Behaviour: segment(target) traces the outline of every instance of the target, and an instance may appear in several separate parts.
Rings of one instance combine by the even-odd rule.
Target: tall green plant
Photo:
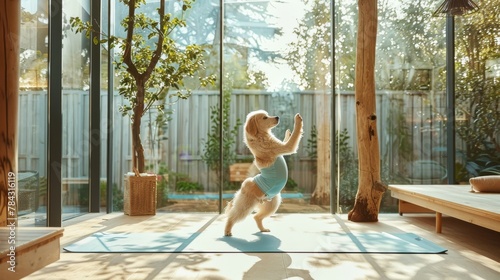
[[[495,63],[500,57],[500,48],[498,44],[500,25],[498,18],[500,7],[498,0],[481,2],[481,9],[476,13],[461,18],[457,21],[456,44],[456,69],[457,76],[456,93],[456,112],[457,116],[456,127],[456,134],[465,144],[465,148],[457,152],[457,175],[463,175],[456,180],[462,181],[474,176],[483,175],[500,174],[500,84],[497,73],[488,67],[488,61]]]
[[[229,166],[236,161],[235,143],[238,138],[238,131],[242,123],[239,117],[236,121],[235,125],[231,128],[230,118],[231,114],[230,110],[231,92],[230,87],[224,87],[227,88],[223,91],[222,124],[220,122],[220,109],[218,105],[212,106],[210,110],[211,129],[207,136],[207,139],[204,139],[204,152],[202,158],[211,170],[215,171],[216,177],[219,183],[221,172],[224,174],[224,184],[228,183],[229,175]],[[220,145],[220,130],[222,126],[222,149],[224,158],[222,160],[219,153],[221,152]],[[222,161],[222,171],[220,164],[221,159]]]
[[[146,3],[146,0],[119,0],[128,7],[128,15],[120,22],[126,33],[126,37],[109,36],[95,29],[91,22],[84,22],[79,18],[71,18],[70,23],[73,30],[84,33],[96,44],[108,43],[109,48],[117,48],[119,52],[119,58],[115,65],[120,77],[119,93],[129,101],[129,105],[124,105],[120,109],[123,114],[130,116],[132,125],[133,167],[137,168],[139,172],[144,172],[145,166],[145,159],[141,136],[141,120],[143,116],[150,108],[155,107],[162,113],[165,105],[165,99],[169,96],[177,99],[188,99],[192,90],[183,88],[185,78],[194,77],[198,70],[204,69],[204,62],[203,48],[195,44],[182,47],[171,37],[172,32],[178,28],[188,28],[184,16],[185,12],[192,7],[192,0],[185,0],[181,1],[182,10],[178,16],[173,15],[174,11],[166,12],[165,7],[165,0],[160,0],[158,9],[155,17],[150,17],[151,13],[139,12],[139,8]],[[214,84],[215,80],[213,76],[199,76],[201,86]],[[104,39],[100,39],[99,35],[103,35]]]
[[[461,176],[455,179],[465,182],[468,178],[481,175],[500,175],[500,143],[497,138],[500,133],[500,83],[496,82],[492,79],[486,79],[483,74],[471,71],[457,83],[457,103],[459,103],[457,113],[460,117],[456,125],[456,133],[465,144],[465,149],[458,152],[457,159],[461,161],[458,165],[457,174]]]

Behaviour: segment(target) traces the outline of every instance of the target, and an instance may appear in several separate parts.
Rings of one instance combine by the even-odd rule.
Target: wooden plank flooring
[[[402,217],[397,214],[380,214],[378,223],[355,223],[348,221],[346,215],[322,214],[278,214],[275,218],[285,215],[296,223],[309,219],[333,219],[348,230],[355,231],[401,231],[414,233],[448,249],[447,254],[338,254],[316,253],[208,253],[102,254],[61,252],[60,260],[32,274],[24,279],[195,279],[349,279],[496,279],[500,277],[500,233],[446,216],[442,217],[446,225],[442,234],[435,234],[434,229],[434,214],[407,214]],[[61,248],[98,231],[127,231],[132,232],[165,231],[184,228],[188,229],[197,228],[216,215],[203,213],[158,213],[154,216],[128,216],[121,213],[111,214],[89,214],[71,221],[65,225],[65,233],[61,240]],[[243,223],[253,223],[253,219],[249,218]],[[272,217],[267,223],[272,227]]]

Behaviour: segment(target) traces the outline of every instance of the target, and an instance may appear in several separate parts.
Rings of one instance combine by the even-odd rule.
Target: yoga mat
[[[232,237],[223,237],[224,219],[216,219],[203,226],[200,230],[193,232],[183,232],[179,230],[171,232],[97,232],[79,241],[64,247],[67,252],[98,253],[167,253],[171,252],[200,253],[270,252],[349,253],[383,253],[406,254],[430,254],[445,253],[447,250],[413,233],[397,232],[347,232],[341,227],[333,227],[320,221],[313,222],[305,221],[299,223],[291,221],[280,222],[269,219],[268,224],[273,226],[272,232],[260,233],[251,220],[236,225]],[[330,227],[329,231],[320,230],[321,226]]]
[[[185,194],[169,193],[167,198],[174,200],[218,200],[219,198],[219,194],[209,194],[211,193],[203,194]],[[281,193],[281,197],[284,199],[305,198],[303,197],[305,196],[301,193]],[[234,193],[225,193],[221,195],[223,199],[231,199],[234,197]]]

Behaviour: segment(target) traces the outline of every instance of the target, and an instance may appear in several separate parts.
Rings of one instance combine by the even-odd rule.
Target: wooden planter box
[[[157,190],[156,186],[157,182],[157,178],[155,174],[150,174],[143,176],[125,175],[124,194],[124,213],[131,216],[138,215],[156,215],[156,194]]]

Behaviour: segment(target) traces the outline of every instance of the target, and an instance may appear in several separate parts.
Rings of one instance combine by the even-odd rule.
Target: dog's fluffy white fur
[[[296,153],[303,133],[303,124],[301,114],[295,114],[293,134],[287,129],[283,142],[275,137],[270,130],[279,124],[279,117],[271,116],[264,110],[259,110],[248,113],[244,127],[244,142],[254,156],[254,163],[259,170],[271,166],[278,156]],[[263,232],[271,231],[263,226],[263,219],[270,216],[275,213],[281,203],[281,194],[274,196],[270,201],[254,181],[254,177],[249,177],[242,183],[241,187],[236,193],[234,198],[227,206],[225,210],[227,218],[225,229],[225,236],[232,236],[232,229],[235,223],[242,220],[250,214],[253,210],[257,210],[254,218],[260,231]]]

